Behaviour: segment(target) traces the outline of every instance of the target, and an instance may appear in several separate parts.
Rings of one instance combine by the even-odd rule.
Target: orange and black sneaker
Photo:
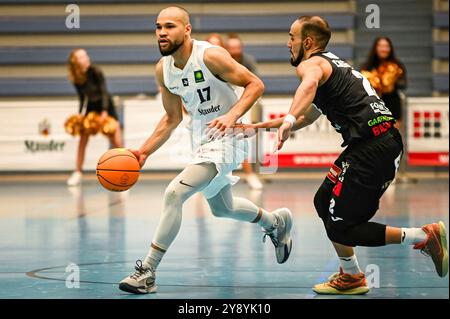
[[[428,224],[423,226],[422,229],[427,235],[427,239],[424,241],[414,246],[414,249],[420,249],[423,254],[427,256],[431,257],[434,264],[437,272],[440,277],[445,277],[448,272],[448,261],[447,238],[446,231],[444,223],[441,221],[438,223]]]
[[[341,268],[339,273],[336,273],[329,277],[329,281],[324,283],[318,284],[313,287],[313,291],[318,294],[341,295],[357,295],[366,294],[370,290],[366,282],[365,273],[353,274],[344,273]]]

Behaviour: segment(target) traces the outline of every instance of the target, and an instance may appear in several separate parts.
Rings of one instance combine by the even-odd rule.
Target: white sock
[[[245,198],[233,196],[231,189],[231,186],[226,186],[215,196],[207,200],[212,212],[215,216],[229,218],[241,221],[256,223],[263,228],[268,230],[272,229],[276,223],[275,215],[262,208],[259,207],[249,200]]]
[[[144,266],[150,267],[156,270],[164,255],[166,251],[152,243],[152,244],[146,257],[143,263]]]
[[[354,274],[358,274],[362,272],[360,268],[357,260],[356,255],[354,255],[350,257],[339,257],[340,265],[344,273]]]
[[[267,211],[261,208],[260,207],[261,216],[258,222],[258,225],[267,230],[269,230],[273,229],[276,223],[277,223],[276,218],[274,214]]]
[[[426,240],[427,236],[425,232],[420,228],[401,228],[402,233],[401,242],[402,245],[415,245]]]

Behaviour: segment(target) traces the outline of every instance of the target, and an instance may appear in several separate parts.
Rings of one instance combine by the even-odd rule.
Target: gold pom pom
[[[366,77],[369,82],[370,82],[371,86],[375,89],[378,94],[380,94],[382,90],[382,86],[380,77],[376,69],[374,69],[371,71],[364,70],[360,73],[365,77]]]
[[[395,63],[390,62],[382,64],[379,68],[379,73],[381,74],[382,92],[385,93],[390,93],[394,91],[395,87],[395,85],[397,81],[403,73],[403,70]]]
[[[65,122],[64,126],[67,133],[73,136],[77,136],[81,134],[83,130],[83,126],[82,124],[83,120],[83,116],[80,114],[77,114],[70,116]]]
[[[110,116],[108,116],[104,121],[102,124],[101,129],[101,131],[104,135],[109,136],[113,136],[115,133],[119,124],[117,120]]]
[[[84,133],[91,134],[89,135],[94,135],[98,133],[100,129],[101,124],[100,121],[100,116],[98,113],[94,112],[90,112],[84,117],[83,121],[83,125]]]

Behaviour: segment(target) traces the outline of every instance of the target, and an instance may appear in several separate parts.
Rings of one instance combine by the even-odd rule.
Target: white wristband
[[[291,128],[294,125],[297,120],[296,117],[291,114],[287,114],[284,118],[283,122],[286,122],[291,124]]]

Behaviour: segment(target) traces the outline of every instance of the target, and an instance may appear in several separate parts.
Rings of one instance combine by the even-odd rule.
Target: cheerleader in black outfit
[[[84,113],[86,115],[91,112],[96,112],[100,116],[99,120],[101,124],[107,119],[108,115],[117,120],[118,118],[112,99],[107,90],[104,76],[99,67],[92,65],[89,57],[87,53],[84,49],[76,49],[71,52],[68,62],[69,79],[76,88],[79,98],[80,103],[79,112],[80,114]],[[88,142],[90,133],[87,131],[81,131],[79,145],[77,155],[76,169],[66,183],[70,186],[74,186],[80,184],[82,177],[82,168],[84,160],[86,147]],[[110,142],[113,147],[122,147],[122,135],[120,125],[117,125],[114,134],[108,136]]]

